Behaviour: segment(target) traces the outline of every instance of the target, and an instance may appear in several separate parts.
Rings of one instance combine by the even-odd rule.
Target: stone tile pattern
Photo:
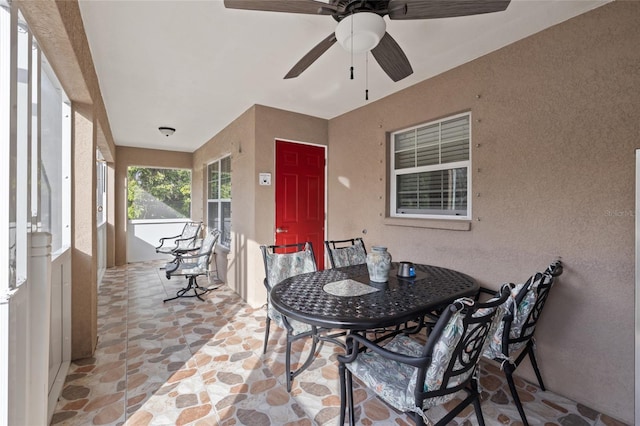
[[[51,423],[55,425],[285,425],[290,426],[335,425],[338,421],[340,400],[336,359],[342,349],[330,344],[324,344],[312,366],[295,379],[291,393],[287,393],[284,380],[284,331],[273,324],[267,353],[262,355],[265,321],[265,308],[252,309],[235,293],[223,285],[205,295],[205,303],[190,297],[163,303],[163,299],[174,294],[184,283],[179,279],[167,280],[156,262],[146,262],[108,269],[99,290],[98,311],[99,340],[94,357],[73,362]],[[623,423],[518,379],[517,384],[531,425],[579,426],[583,425],[624,426]],[[494,364],[484,363],[481,376],[483,414],[488,425],[522,425],[501,371]],[[392,409],[356,382],[354,392],[356,419],[360,425],[413,425],[407,416]],[[451,424],[464,426],[478,424],[473,409],[469,406]],[[436,420],[444,413],[445,406],[430,410],[430,417]],[[296,354],[309,348],[303,342],[296,342]]]

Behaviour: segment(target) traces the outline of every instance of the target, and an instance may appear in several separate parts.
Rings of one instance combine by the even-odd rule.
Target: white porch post
[[[34,232],[31,237],[30,281],[29,279],[31,298],[30,317],[31,330],[30,375],[29,392],[29,423],[43,425],[48,423],[48,383],[50,336],[49,325],[50,321],[51,299],[51,234],[43,232]]]

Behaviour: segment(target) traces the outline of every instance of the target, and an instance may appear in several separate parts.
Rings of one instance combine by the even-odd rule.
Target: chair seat
[[[347,368],[369,388],[375,392],[378,396],[398,410],[405,412],[414,412],[422,415],[424,410],[446,403],[455,397],[455,393],[438,397],[425,399],[422,409],[416,407],[413,391],[415,387],[417,378],[417,368],[385,358],[373,352],[360,353],[354,362],[346,364]],[[421,355],[423,345],[403,334],[395,337],[383,347],[390,351],[416,357]]]
[[[292,334],[294,336],[312,331],[312,326],[308,324],[292,319],[287,319],[287,321],[292,328],[293,329]],[[277,324],[280,328],[286,329],[283,318],[282,314],[278,311],[269,303],[267,309],[269,318]]]
[[[205,275],[208,274],[208,265],[205,267],[196,263],[180,263],[177,268],[174,267],[175,263],[168,263],[166,269],[171,272],[169,273],[173,276],[201,275]],[[173,268],[170,271],[169,268]]]

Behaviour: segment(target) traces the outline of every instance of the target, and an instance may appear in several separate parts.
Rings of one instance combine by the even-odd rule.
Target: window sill
[[[414,219],[404,218],[386,217],[383,222],[385,225],[392,226],[400,226],[418,228],[426,228],[459,231],[471,231],[471,220],[450,220],[428,219]]]

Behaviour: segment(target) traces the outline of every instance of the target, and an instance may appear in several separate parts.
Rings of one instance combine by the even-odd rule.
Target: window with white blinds
[[[470,120],[470,113],[465,113],[397,132],[393,133],[391,139],[392,162],[391,167],[391,216],[400,217],[470,219]]]

